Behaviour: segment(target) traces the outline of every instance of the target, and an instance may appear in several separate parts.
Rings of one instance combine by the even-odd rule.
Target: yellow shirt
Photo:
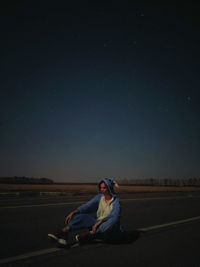
[[[113,198],[108,202],[105,201],[105,196],[102,196],[100,200],[99,205],[97,212],[97,220],[102,220],[104,219],[109,215],[113,208],[112,202],[113,200]]]

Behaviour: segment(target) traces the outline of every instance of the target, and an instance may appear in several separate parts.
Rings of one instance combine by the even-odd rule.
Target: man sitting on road
[[[52,240],[56,241],[62,245],[67,245],[68,235],[69,231],[74,231],[86,228],[89,230],[84,233],[80,234],[75,237],[78,242],[84,242],[92,240],[95,238],[101,238],[106,239],[122,231],[120,224],[120,211],[121,211],[119,198],[116,195],[114,191],[114,186],[118,186],[116,182],[111,178],[104,178],[99,181],[98,185],[98,189],[99,193],[92,199],[88,202],[80,206],[75,210],[68,215],[65,220],[67,224],[64,228],[57,232],[53,234],[48,234],[48,237]],[[96,219],[88,214],[92,212],[96,212]]]

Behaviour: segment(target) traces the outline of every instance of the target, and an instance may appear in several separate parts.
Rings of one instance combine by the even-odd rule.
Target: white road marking
[[[65,202],[57,203],[41,204],[26,205],[10,206],[0,207],[0,209],[10,209],[25,208],[41,207],[55,206],[70,205],[77,204],[81,204],[85,202],[81,201],[78,201],[76,202]]]
[[[124,202],[129,201],[139,201],[154,200],[168,200],[177,199],[190,198],[194,198],[194,196],[174,196],[172,197],[156,197],[142,198],[126,199],[122,199],[120,200]]]
[[[146,232],[152,230],[154,230],[170,226],[177,225],[185,223],[190,222],[197,220],[200,220],[200,216],[196,216],[198,217],[194,217],[186,219],[176,221],[163,224],[152,226],[143,228],[139,228],[138,230]]]
[[[51,248],[47,249],[44,249],[32,252],[19,255],[12,257],[11,257],[0,259],[0,264],[15,262],[21,260],[23,260],[37,256],[39,256],[57,252],[62,250],[62,248]],[[147,232],[153,230],[167,227],[181,224],[198,220],[200,220],[200,216],[196,216],[198,217],[194,217],[176,221],[158,225],[147,227],[142,228],[138,228],[137,230]],[[72,248],[79,247],[79,245],[80,244],[76,243],[72,246]]]
[[[67,205],[71,205],[82,204],[88,201],[86,200],[82,201],[80,201],[66,202],[56,203],[40,204],[25,205],[9,206],[4,206],[0,207],[0,209],[11,209],[26,208],[43,207],[58,206]],[[156,200],[170,200],[175,199],[192,198],[198,198],[198,196],[178,196],[176,197],[164,197],[140,198],[127,199],[123,199],[119,200],[122,202],[135,201],[139,201]]]
[[[0,264],[6,263],[13,262],[20,260],[22,260],[33,257],[42,255],[46,255],[47,254],[56,252],[62,250],[59,248],[48,248],[50,249],[45,249],[32,252],[24,254],[18,255],[13,257],[5,258],[0,260]]]

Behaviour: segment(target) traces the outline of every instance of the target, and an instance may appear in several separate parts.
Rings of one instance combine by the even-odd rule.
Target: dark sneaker
[[[67,233],[62,231],[63,230],[59,231],[53,234],[49,233],[48,236],[52,241],[56,241],[60,244],[63,245],[67,245],[67,240],[66,242],[67,237]]]
[[[94,235],[92,234],[88,231],[89,232],[86,232],[79,234],[75,236],[76,240],[80,243],[87,243],[93,240],[94,239]]]

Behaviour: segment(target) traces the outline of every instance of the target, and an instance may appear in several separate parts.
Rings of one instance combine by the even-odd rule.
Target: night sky
[[[30,1],[6,2],[0,11],[1,50],[0,107],[0,176],[48,177],[58,182],[95,182],[101,177],[113,177],[117,179],[150,178],[179,178],[200,177],[200,80],[199,75],[200,49],[200,34],[199,13],[196,6],[189,4],[166,3],[162,1],[157,4],[140,1],[136,2],[132,1],[71,1],[44,1]]]

